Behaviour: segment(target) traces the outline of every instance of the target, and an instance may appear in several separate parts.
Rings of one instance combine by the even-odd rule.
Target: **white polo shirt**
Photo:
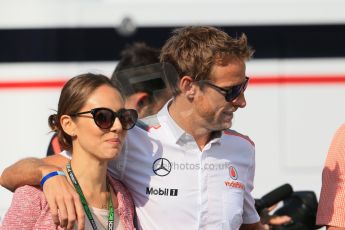
[[[109,171],[114,177],[123,181],[133,196],[139,221],[139,227],[146,230],[163,229],[173,230],[186,229],[226,229],[237,230],[242,223],[258,223],[260,219],[254,207],[254,200],[252,194],[255,163],[255,150],[253,142],[247,137],[228,129],[213,139],[200,151],[192,136],[184,132],[174,121],[168,113],[167,103],[155,117],[150,117],[151,122],[155,123],[153,127],[147,130],[136,127],[129,131],[123,152],[117,160],[109,162]]]

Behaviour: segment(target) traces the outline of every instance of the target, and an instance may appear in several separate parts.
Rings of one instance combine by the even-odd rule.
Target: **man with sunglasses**
[[[216,28],[204,26],[193,26],[175,30],[162,49],[160,62],[172,64],[180,77],[171,85],[175,97],[167,103],[157,115],[149,118],[152,126],[148,126],[146,130],[135,128],[128,132],[128,139],[118,160],[109,164],[109,170],[113,176],[123,181],[131,192],[135,203],[140,229],[240,229],[244,230],[263,229],[254,206],[254,200],[252,195],[255,161],[255,144],[247,137],[230,129],[234,111],[247,105],[244,94],[249,79],[245,73],[245,62],[251,57],[253,52],[247,44],[247,37],[243,35],[236,39]],[[52,166],[50,159],[40,160],[22,161],[4,171],[2,181],[3,185],[10,189],[26,184],[37,184],[42,177],[65,164],[66,159],[60,156],[54,156],[54,164],[59,166]],[[64,177],[54,177],[46,182],[43,188],[49,204],[59,208],[69,207],[65,215],[59,216],[61,225],[70,227],[76,221],[84,221],[80,203],[74,191],[70,188]],[[20,169],[25,178],[18,179],[13,177]]]
[[[249,77],[245,77],[245,79],[243,82],[243,83],[233,86],[229,88],[223,88],[213,84],[210,82],[206,80],[200,80],[199,83],[201,85],[207,85],[214,88],[216,90],[223,94],[224,94],[225,100],[229,102],[233,100],[239,96],[242,92],[244,92],[247,86],[249,79]]]

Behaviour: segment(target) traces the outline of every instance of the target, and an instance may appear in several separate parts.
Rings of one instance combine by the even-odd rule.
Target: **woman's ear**
[[[195,94],[195,84],[193,84],[193,79],[189,76],[183,76],[180,81],[179,84],[180,89],[182,94],[186,96],[189,99],[193,99]]]
[[[65,133],[72,137],[74,137],[76,134],[76,125],[75,123],[69,115],[62,115],[60,119],[60,123],[62,128]]]

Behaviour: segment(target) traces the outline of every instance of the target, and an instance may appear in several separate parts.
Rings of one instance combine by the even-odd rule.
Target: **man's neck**
[[[212,133],[213,132],[202,126],[202,121],[196,117],[193,111],[192,105],[187,101],[182,98],[176,97],[172,102],[168,108],[169,113],[172,118],[184,131],[192,136],[196,142],[201,151],[209,141]]]

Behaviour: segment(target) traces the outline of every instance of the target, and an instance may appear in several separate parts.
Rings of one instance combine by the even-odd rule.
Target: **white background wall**
[[[343,0],[247,0],[176,0],[172,1],[150,0],[50,0],[33,0],[29,1],[13,0],[1,0],[0,15],[1,15],[0,28],[47,27],[68,27],[93,26],[97,27],[102,26],[119,26],[124,17],[130,17],[139,26],[149,25],[152,26],[198,24],[235,25],[238,24],[258,25],[265,24],[286,24],[343,23],[345,20],[345,16],[343,12],[345,4]]]

